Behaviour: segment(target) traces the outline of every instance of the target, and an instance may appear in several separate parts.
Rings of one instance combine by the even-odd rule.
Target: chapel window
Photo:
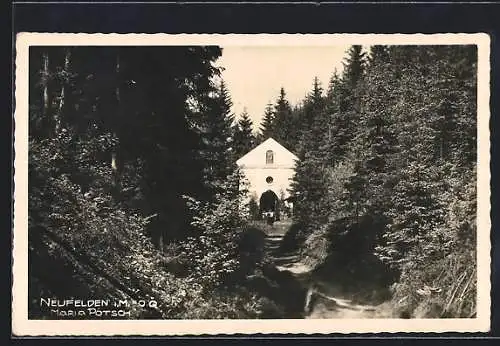
[[[268,150],[266,153],[266,164],[273,164],[274,160],[274,154],[272,150]]]

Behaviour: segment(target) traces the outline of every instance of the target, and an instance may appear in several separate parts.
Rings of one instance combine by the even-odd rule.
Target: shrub
[[[208,318],[252,316],[256,313],[248,294],[216,292],[213,287],[221,284],[228,275],[239,268],[238,241],[244,226],[235,206],[236,201],[228,196],[223,196],[209,209],[201,209],[195,222],[200,235],[167,247],[166,257],[156,249],[145,231],[148,219],[129,210],[113,198],[113,175],[106,162],[95,160],[91,167],[82,164],[92,157],[91,153],[76,153],[70,150],[72,140],[69,133],[63,131],[61,139],[30,143],[29,235],[29,318],[55,318],[40,309],[40,297],[86,299],[137,300],[156,301],[157,308],[143,308],[132,306],[130,315],[122,318],[140,319],[145,318],[181,318],[185,317]],[[92,150],[106,150],[106,145],[96,145]],[[74,146],[78,150],[87,151],[89,146]],[[78,176],[87,177],[84,182],[75,182]]]
[[[217,195],[215,201],[211,203],[198,201],[185,195],[188,205],[194,214],[192,225],[195,230],[195,236],[189,237],[180,243],[182,252],[192,260],[191,275],[200,279],[208,289],[224,283],[228,278],[239,266],[238,240],[239,240],[245,224],[245,220],[239,210],[243,195],[232,188],[238,180],[238,173],[228,177],[225,186],[221,186],[223,193]]]
[[[259,211],[259,206],[255,196],[252,196],[248,204],[249,214],[250,219],[253,220],[259,220],[261,219],[261,215]]]
[[[303,231],[305,227],[303,224],[294,222],[285,234],[280,244],[280,249],[284,252],[291,252],[299,250],[301,246],[306,239]]]
[[[264,249],[266,234],[259,228],[254,225],[246,225],[244,228],[238,241],[239,262],[240,264],[239,272],[240,276],[248,275],[257,270],[264,260]]]

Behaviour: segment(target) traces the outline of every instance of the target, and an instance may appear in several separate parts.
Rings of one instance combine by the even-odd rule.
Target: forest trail
[[[283,253],[280,248],[281,243],[285,234],[291,226],[291,220],[277,221],[271,226],[266,225],[265,231],[267,235],[265,245],[266,251],[269,257],[273,262],[278,270],[283,271],[285,270],[297,276],[309,275],[312,269],[300,261],[300,254],[297,252],[287,253]]]
[[[337,287],[334,283],[321,281],[313,278],[313,268],[301,262],[300,254],[297,252],[287,253],[283,253],[280,248],[281,242],[285,234],[291,225],[291,221],[287,220],[276,222],[271,226],[266,225],[265,229],[266,235],[265,249],[268,256],[279,271],[286,271],[292,274],[294,278],[302,284],[307,291],[312,282],[316,283],[317,290],[311,299],[310,307],[308,310],[304,301],[304,309],[310,311],[306,313],[306,319],[312,319],[319,318],[323,319],[346,318],[386,318],[391,316],[391,311],[387,304],[383,303],[378,305],[362,304],[357,304],[350,299],[345,293],[342,293],[341,287]]]

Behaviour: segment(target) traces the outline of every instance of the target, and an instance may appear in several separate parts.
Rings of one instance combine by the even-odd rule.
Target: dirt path
[[[285,234],[291,225],[291,221],[286,220],[277,222],[272,226],[266,226],[266,231],[267,235],[266,242],[266,250],[270,258],[272,259],[278,270],[282,271],[285,270],[297,275],[308,274],[313,269],[300,262],[300,258],[299,253],[295,252],[291,253],[283,253],[279,248],[282,240]]]
[[[337,293],[342,291],[332,283],[324,282],[315,282],[319,287],[316,292],[310,295],[310,307],[309,311],[306,315],[306,319],[325,318],[379,318],[390,317],[390,312],[386,304],[374,305],[362,305],[354,303],[343,294]],[[265,226],[266,236],[266,251],[278,270],[289,272],[308,289],[312,281],[311,276],[313,268],[312,268],[301,262],[299,253],[283,253],[280,249],[280,243],[292,222],[286,220],[277,222],[272,226]],[[304,303],[305,310],[308,310],[305,301]]]

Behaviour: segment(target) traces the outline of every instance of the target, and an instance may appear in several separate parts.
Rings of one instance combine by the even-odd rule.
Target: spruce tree
[[[253,124],[245,108],[234,128],[234,151],[237,158],[241,157],[251,150],[255,145],[256,140],[253,131]]]
[[[272,103],[268,103],[265,109],[264,117],[263,117],[260,128],[260,143],[268,138],[273,137],[275,133],[275,114]]]
[[[367,63],[370,67],[379,64],[388,64],[390,56],[388,46],[382,45],[373,45],[375,46],[370,46],[368,58],[367,56]]]
[[[280,94],[274,106],[275,117],[274,120],[275,139],[284,146],[288,149],[293,151],[295,148],[296,134],[293,128],[292,120],[292,110],[290,104],[286,98],[285,88],[284,90],[283,86],[280,90]]]
[[[361,109],[360,105],[362,88],[358,87],[362,80],[365,67],[365,55],[362,51],[362,46],[352,46],[347,52],[347,56],[343,62],[344,68],[340,80],[332,78],[332,93],[328,99],[328,105],[327,110],[329,114],[328,128],[331,132],[329,135],[330,144],[324,143],[325,147],[330,147],[331,151],[331,155],[330,160],[336,162],[341,161],[349,151],[357,129],[359,124],[359,120]]]
[[[205,164],[205,174],[203,180],[207,186],[212,196],[219,191],[223,183],[235,170],[235,163],[236,157],[233,151],[233,128],[234,116],[231,112],[232,101],[228,90],[223,80],[222,80],[219,85],[211,94],[208,100],[209,104],[206,114],[202,114],[204,127],[202,138],[203,138],[201,154]]]
[[[356,85],[361,78],[365,69],[366,59],[366,55],[363,51],[362,46],[358,45],[352,45],[347,52],[348,56],[346,58],[343,63],[344,69],[343,76],[343,80],[347,85],[353,92],[356,86]]]
[[[339,90],[340,81],[340,77],[336,68],[335,68],[333,73],[330,78],[328,86],[326,98],[328,107],[332,107],[331,102],[332,104],[335,99],[336,94]]]
[[[352,140],[351,150],[354,154],[355,168],[347,187],[353,201],[357,207],[357,211],[379,219],[385,219],[385,213],[389,207],[389,203],[393,184],[394,156],[397,151],[397,139],[395,133],[395,122],[394,115],[388,110],[392,106],[391,94],[395,92],[395,86],[387,76],[391,74],[391,70],[385,50],[380,49],[372,49],[371,61],[362,83],[358,83],[357,88],[361,90],[358,94],[362,95],[360,102],[363,106],[363,111],[359,115],[359,123]]]
[[[326,222],[329,217],[326,198],[328,189],[327,176],[325,169],[325,158],[321,149],[321,141],[323,137],[326,125],[325,110],[325,101],[323,95],[323,91],[318,78],[314,78],[313,88],[304,102],[302,119],[303,123],[301,140],[299,146],[299,157],[300,161],[297,164],[295,174],[292,181],[292,190],[297,199],[294,215],[297,222],[304,225],[303,236],[306,236],[318,227]]]
[[[307,97],[304,103],[304,117],[305,127],[303,128],[299,155],[305,155],[306,152],[314,152],[315,155],[319,155],[318,151],[321,144],[321,139],[324,134],[326,126],[325,109],[325,101],[323,97],[323,90],[317,77],[315,77],[313,83],[313,88]]]
[[[341,145],[342,128],[343,123],[339,117],[339,112],[341,81],[340,77],[336,69],[335,70],[330,79],[325,100],[325,126],[323,135],[321,140],[320,147],[325,159],[325,163],[330,166],[333,166],[343,160],[344,149]]]

